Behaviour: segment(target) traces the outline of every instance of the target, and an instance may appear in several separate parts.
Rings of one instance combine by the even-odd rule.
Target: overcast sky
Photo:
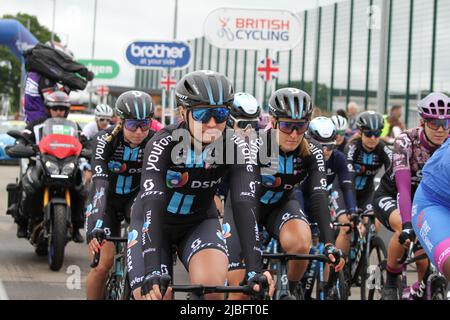
[[[111,59],[117,61],[120,66],[120,74],[115,80],[101,80],[102,83],[128,86],[134,85],[134,70],[125,62],[124,53],[126,46],[130,41],[138,39],[159,40],[171,40],[173,35],[174,0],[97,0],[96,38],[94,59]],[[203,23],[208,14],[216,8],[225,7],[254,8],[285,9],[298,12],[321,5],[326,5],[342,0],[205,0],[179,0],[177,40],[188,40],[203,35]],[[92,48],[94,11],[94,0],[56,0],[55,32],[74,54],[76,59],[90,59]],[[22,12],[37,16],[40,23],[52,30],[53,0],[0,0],[0,15]]]

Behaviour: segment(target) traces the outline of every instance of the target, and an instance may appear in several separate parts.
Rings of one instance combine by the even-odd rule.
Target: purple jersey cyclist
[[[409,246],[409,240],[413,240],[411,218],[412,199],[422,178],[422,170],[425,164],[432,155],[447,138],[449,133],[448,120],[450,115],[440,114],[441,106],[450,101],[448,97],[440,93],[433,93],[419,102],[418,107],[421,119],[419,127],[404,131],[395,139],[392,166],[386,171],[374,196],[374,207],[378,218],[384,226],[394,233],[389,245],[387,268],[387,280],[383,291],[382,298],[387,300],[398,299],[397,284],[398,276],[401,272],[401,266],[396,262],[403,254],[404,249],[399,240]],[[422,260],[418,265],[418,280],[421,281],[427,268],[427,261]]]

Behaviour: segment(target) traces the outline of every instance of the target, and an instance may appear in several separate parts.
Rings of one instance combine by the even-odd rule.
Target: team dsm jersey
[[[391,150],[387,147],[383,141],[380,141],[373,151],[369,152],[364,149],[362,143],[362,139],[356,139],[348,144],[346,148],[346,153],[349,170],[352,177],[356,191],[359,192],[363,190],[370,190],[373,186],[374,178],[383,164],[386,171],[391,163],[392,154]]]
[[[93,155],[91,161],[91,165],[93,172],[93,186],[95,193],[92,203],[92,207],[88,209],[88,213],[99,213],[104,214],[107,205],[106,200],[109,193],[126,197],[137,193],[139,188],[142,169],[144,150],[146,144],[155,132],[150,130],[148,136],[139,146],[132,148],[124,139],[123,131],[113,137],[111,142],[108,142],[104,139],[111,134],[114,128],[112,127],[100,132],[94,137],[93,148]],[[95,215],[99,217],[102,215]]]
[[[322,150],[315,142],[309,142],[309,154],[305,156],[301,155],[300,146],[292,152],[283,152],[278,145],[272,147],[271,140],[272,135],[270,129],[265,136],[264,143],[270,151],[266,153],[270,156],[269,161],[265,161],[261,158],[266,155],[260,153],[259,160],[261,168],[261,195],[260,200],[262,208],[270,206],[276,206],[284,203],[288,200],[292,193],[294,188],[306,181],[305,187],[308,191],[309,199],[311,206],[311,211],[314,215],[321,231],[321,238],[326,242],[332,242],[333,240],[330,225],[331,221],[327,203],[327,182],[325,170],[325,162]],[[278,157],[272,157],[273,153],[270,149],[275,147],[278,148]]]
[[[142,174],[141,187],[137,198],[142,200],[143,212],[135,213],[145,215],[145,227],[143,231],[142,247],[145,264],[145,274],[161,272],[162,229],[164,224],[177,225],[196,224],[211,216],[217,217],[217,213],[213,199],[218,185],[228,171],[230,185],[230,195],[237,223],[237,232],[244,237],[245,245],[242,249],[246,258],[247,270],[258,272],[262,269],[261,258],[261,252],[258,246],[257,218],[258,210],[259,168],[256,162],[256,154],[252,155],[250,149],[244,139],[232,134],[231,140],[223,137],[208,145],[202,147],[202,152],[194,152],[186,122],[175,125],[167,126],[157,133],[147,144],[144,157],[145,161]],[[229,152],[236,152],[239,164],[225,162],[235,158],[232,154],[230,158]]]

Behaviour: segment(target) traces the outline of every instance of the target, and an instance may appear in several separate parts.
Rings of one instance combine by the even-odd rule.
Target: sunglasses
[[[446,130],[450,129],[450,119],[426,119],[425,122],[429,128],[433,130],[437,130],[441,127],[445,130]]]
[[[225,122],[228,118],[230,113],[229,109],[225,107],[219,107],[217,108],[198,108],[192,109],[192,116],[195,121],[204,123],[205,124],[209,122],[211,118],[215,119],[216,123],[221,123]]]
[[[103,118],[99,118],[98,121],[101,122],[109,122],[110,120],[111,119]]]
[[[142,131],[146,131],[150,129],[152,120],[142,120],[126,119],[124,122],[124,127],[128,130],[134,132],[139,128],[141,128]]]
[[[57,106],[49,108],[54,111],[64,111],[64,112],[68,110],[69,108],[62,106]]]
[[[366,130],[362,131],[363,135],[369,138],[373,137],[373,136],[377,138],[381,136],[381,131],[378,130],[374,131],[369,130]]]
[[[327,149],[325,150],[331,151],[335,149],[336,145],[333,143],[329,143],[331,144],[321,144],[322,148],[323,149]]]
[[[345,134],[345,130],[337,130],[337,135],[344,136]]]
[[[309,126],[309,122],[305,121],[299,122],[290,122],[278,121],[278,126],[280,131],[287,134],[292,134],[293,131],[296,130],[297,134],[302,135],[300,134],[304,134],[307,130]]]
[[[258,126],[258,119],[237,119],[231,116],[232,120],[233,120],[235,125],[240,129],[244,130],[251,129],[256,129]]]

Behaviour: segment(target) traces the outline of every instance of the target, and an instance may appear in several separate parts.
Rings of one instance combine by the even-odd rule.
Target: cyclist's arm
[[[109,174],[107,165],[109,158],[113,151],[111,144],[105,141],[102,136],[98,136],[94,141],[93,150],[93,154],[91,160],[91,167],[93,171],[92,181],[93,183],[93,190],[91,194],[90,204],[92,204],[92,209],[99,213],[99,214],[92,215],[96,225],[98,221],[105,213],[107,202],[107,198],[109,187]],[[101,195],[102,195],[101,199],[96,199]]]
[[[391,166],[393,153],[392,154],[392,150],[388,147],[384,141],[380,141],[380,142],[382,149],[382,159],[384,167],[385,170],[387,171],[390,166]]]
[[[343,193],[344,199],[347,209],[348,213],[352,213],[356,212],[356,202],[353,184],[350,175],[345,157],[342,153],[338,151],[333,151],[337,153],[337,171],[340,187]]]
[[[331,227],[331,218],[328,206],[328,193],[326,189],[327,183],[324,158],[323,156],[322,149],[310,142],[310,147],[311,153],[307,158],[307,170],[309,177],[309,188],[311,213],[314,215],[314,219],[318,224],[320,232],[320,240],[325,243],[334,243],[333,233]]]
[[[393,171],[395,175],[395,181],[397,190],[398,208],[400,212],[402,223],[411,222],[412,197],[411,194],[411,177],[410,162],[409,160],[412,155],[412,145],[411,141],[406,134],[402,134],[395,139],[393,157]]]
[[[355,157],[356,149],[357,148],[356,143],[352,142],[345,147],[345,152],[344,152],[347,163],[348,171],[349,172],[351,181],[354,186],[355,183],[356,173],[354,165],[354,161]]]
[[[262,272],[261,252],[259,248],[258,239],[259,235],[257,225],[259,211],[260,169],[256,162],[250,159],[246,159],[245,164],[230,165],[230,194],[234,218],[246,266],[247,272]],[[249,146],[237,149],[238,154],[245,154],[243,150]]]
[[[143,238],[147,237],[152,241],[144,241],[138,238],[138,241],[142,241],[142,246],[145,269],[145,275],[161,272],[161,248],[163,244],[162,225],[163,227],[163,215],[166,211],[168,199],[165,178],[168,169],[171,163],[172,136],[168,134],[160,135],[158,139],[152,139],[147,143],[144,154],[143,162],[143,168],[140,185],[140,191],[138,195],[142,203],[143,211],[133,213],[132,219],[137,219],[145,221],[151,221]]]

